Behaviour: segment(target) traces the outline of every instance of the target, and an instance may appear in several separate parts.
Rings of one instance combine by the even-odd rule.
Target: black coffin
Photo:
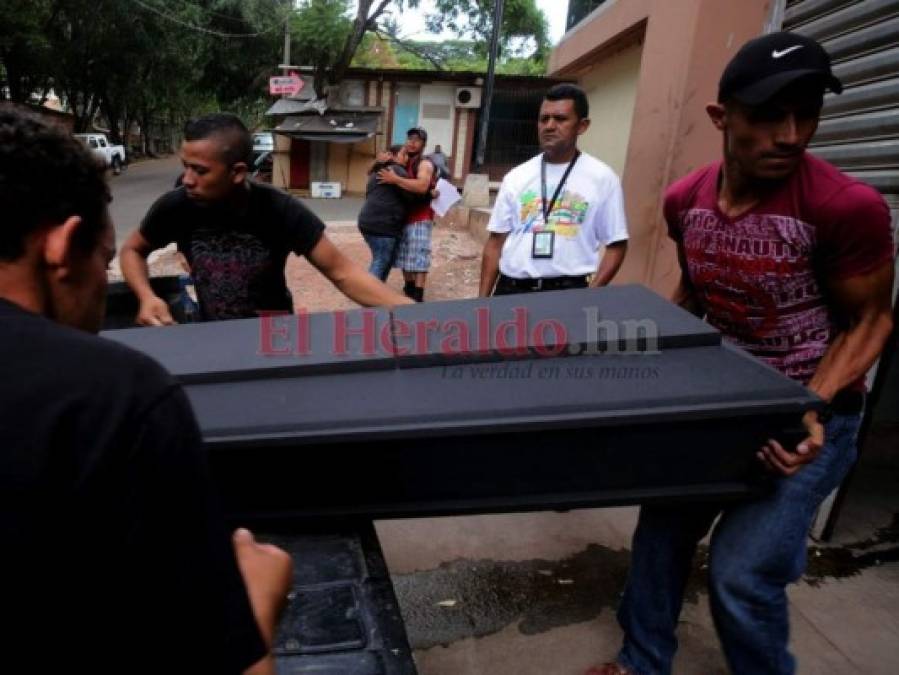
[[[108,330],[134,327],[136,318],[139,308],[139,301],[125,281],[118,281],[109,284],[106,297],[107,301],[105,319],[103,325],[103,330]],[[177,276],[163,276],[150,278],[151,286],[155,294],[166,301],[176,320],[184,316],[178,305],[180,294],[179,280]]]
[[[390,311],[380,309],[107,332],[106,336],[153,355],[185,384],[210,451],[211,466],[231,515],[257,520],[358,515],[378,517],[627,504],[659,499],[739,498],[765,487],[754,453],[769,436],[795,442],[801,416],[818,401],[804,388],[723,341],[714,329],[638,285],[423,304]]]

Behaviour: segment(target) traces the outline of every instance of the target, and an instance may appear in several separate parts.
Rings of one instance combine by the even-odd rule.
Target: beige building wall
[[[356,195],[364,195],[368,176],[368,170],[375,157],[375,145],[377,136],[362,142],[353,144],[345,143],[329,143],[328,170],[328,182],[341,182],[343,194]]]
[[[661,211],[664,192],[668,184],[721,155],[721,139],[708,120],[703,106],[716,97],[718,80],[725,64],[745,41],[761,34],[772,12],[772,0],[607,0],[587,19],[566,34],[550,57],[549,75],[575,78],[587,85],[596,71],[612,74],[625,67],[626,56],[638,42],[643,44],[622,180],[630,233],[629,253],[615,282],[642,282],[663,295],[671,294],[681,277],[674,244],[668,237]],[[594,126],[604,124],[591,112]]]
[[[624,171],[639,80],[643,44],[637,43],[590,67],[580,78],[580,84],[585,90],[589,100],[591,125],[579,141],[579,148],[608,164],[620,177]]]

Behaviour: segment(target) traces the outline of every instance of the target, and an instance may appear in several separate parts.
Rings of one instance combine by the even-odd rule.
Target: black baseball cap
[[[421,127],[412,127],[407,132],[407,138],[413,134],[419,136],[423,142],[427,143],[428,136],[426,130]]]
[[[747,42],[735,55],[725,68],[719,83],[718,102],[724,102],[733,99],[746,104],[755,105],[763,103],[787,86],[802,78],[819,78],[823,89],[828,89],[838,94],[843,91],[842,82],[832,74],[830,56],[819,43],[808,37],[785,31],[765,35]]]

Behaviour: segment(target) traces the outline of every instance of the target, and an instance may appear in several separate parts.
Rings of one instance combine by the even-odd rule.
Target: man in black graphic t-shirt
[[[409,300],[380,282],[340,253],[325,235],[323,222],[294,197],[273,187],[247,180],[247,166],[252,147],[250,133],[236,116],[218,112],[192,120],[186,125],[181,154],[184,170],[181,186],[156,200],[138,230],[131,235],[121,250],[121,265],[124,276],[141,302],[137,322],[143,325],[162,325],[174,323],[165,302],[154,294],[149,284],[146,259],[150,252],[174,241],[189,263],[195,283],[202,317],[207,321],[252,317],[265,312],[292,312],[292,300],[284,279],[284,267],[288,253],[303,255],[351,299],[365,306],[407,304]]]

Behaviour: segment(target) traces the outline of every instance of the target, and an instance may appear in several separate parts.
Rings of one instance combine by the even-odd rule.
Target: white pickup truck
[[[110,144],[104,134],[73,134],[74,137],[80,141],[86,146],[96,155],[103,159],[107,167],[111,168],[115,175],[120,174],[125,162],[125,151],[123,146]]]

